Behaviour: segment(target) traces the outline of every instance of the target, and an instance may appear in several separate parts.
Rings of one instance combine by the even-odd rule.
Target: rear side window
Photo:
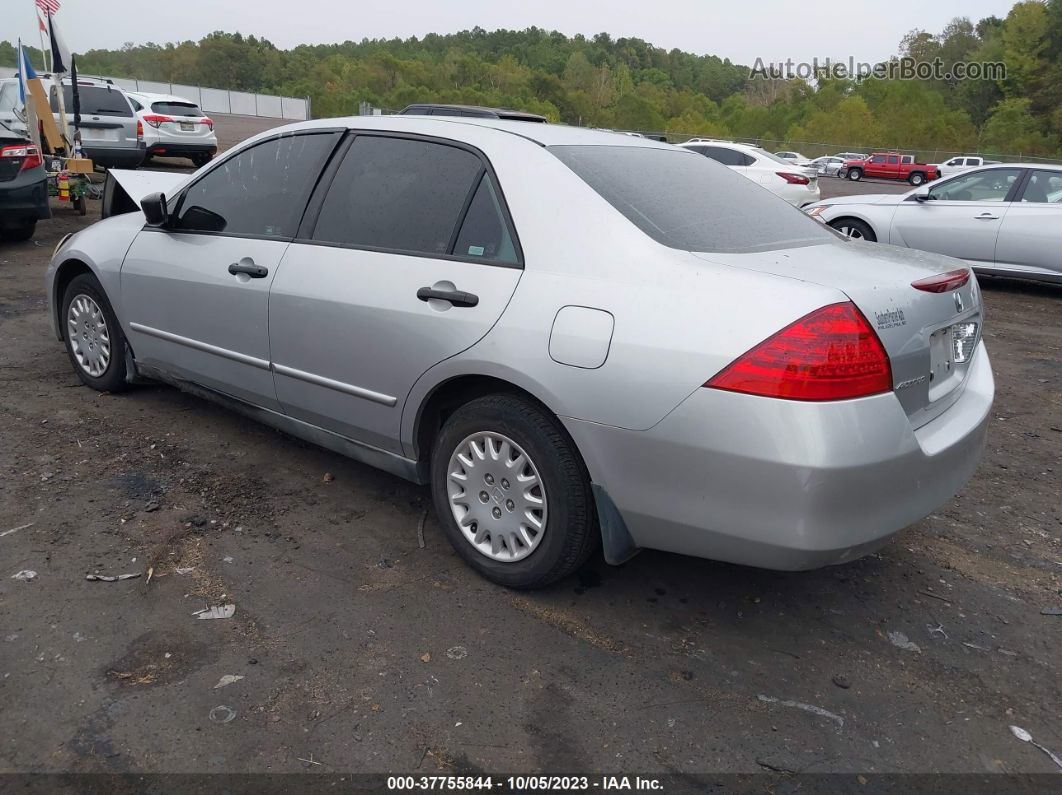
[[[112,87],[90,86],[79,86],[80,108],[81,115],[115,116],[120,117],[133,117],[133,111],[123,92],[119,89]],[[63,85],[64,105],[67,114],[73,114],[73,96],[72,87],[68,85]],[[51,107],[53,111],[58,111],[58,102],[54,86],[51,90]]]
[[[314,240],[359,248],[368,248],[446,256],[451,252],[456,228],[473,192],[479,185],[484,169],[479,157],[465,149],[422,140],[361,135],[353,141],[337,171],[323,203],[313,235]],[[469,240],[469,245],[487,248],[486,242]]]
[[[501,206],[489,175],[484,173],[464,219],[453,249],[453,254],[458,256],[480,258],[514,265],[519,261],[502,212]]]
[[[310,192],[327,157],[339,137],[339,133],[284,136],[249,147],[214,168],[189,188],[182,198],[175,228],[181,230],[268,237],[294,237]]]
[[[202,117],[203,115],[199,107],[192,103],[168,102],[155,102],[150,106],[154,112],[171,116],[182,117]]]
[[[728,166],[746,166],[751,158],[746,158],[741,152],[723,147],[706,146],[699,150],[709,158]]]
[[[705,252],[751,252],[836,241],[835,235],[820,223],[776,197],[745,176],[679,149],[612,146],[553,146],[548,149],[639,229],[661,244],[678,249]]]

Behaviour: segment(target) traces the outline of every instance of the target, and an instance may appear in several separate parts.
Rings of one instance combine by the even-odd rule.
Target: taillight
[[[136,129],[136,134],[138,139],[142,139],[144,136],[144,131],[142,122],[138,119]]]
[[[213,120],[207,117],[205,117],[200,120],[200,123],[208,127],[213,132],[214,125]]]
[[[161,127],[162,124],[172,122],[175,120],[170,117],[161,115],[145,115],[142,120],[146,122],[152,127],[157,129]]]
[[[939,293],[947,292],[958,288],[968,283],[970,276],[970,272],[967,268],[939,274],[912,282],[911,287],[928,292]]]
[[[788,172],[776,172],[776,174],[784,179],[788,184],[806,185],[810,183],[810,179],[806,176]]]
[[[738,358],[703,386],[707,387],[768,397],[808,401],[824,401],[856,398],[887,392],[893,388],[890,361],[876,333],[856,306],[851,301],[827,306],[812,312],[769,338]]]
[[[22,162],[20,166],[20,170],[26,170],[38,167],[43,164],[43,160],[40,151],[36,145],[19,145],[17,146],[7,146],[0,149],[0,157],[15,158],[23,158]]]

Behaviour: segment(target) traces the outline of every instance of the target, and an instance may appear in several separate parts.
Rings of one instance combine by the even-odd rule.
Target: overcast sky
[[[557,0],[393,0],[228,0],[176,0],[168,3],[137,0],[62,0],[57,22],[74,53],[96,48],[116,48],[127,42],[196,40],[216,29],[265,37],[283,49],[302,43],[320,43],[453,32],[474,27],[522,29],[533,25],[569,34],[607,32],[614,37],[637,36],[658,46],[726,57],[749,66],[759,57],[766,62],[807,61],[816,56],[876,62],[896,53],[900,38],[915,26],[937,33],[954,16],[965,15],[975,22],[986,15],[1006,16],[1012,0],[894,0],[887,2],[808,0]],[[38,42],[31,0],[4,0],[4,25],[0,38],[23,36],[24,40]]]

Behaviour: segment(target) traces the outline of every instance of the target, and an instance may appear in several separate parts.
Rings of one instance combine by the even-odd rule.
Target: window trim
[[[502,268],[524,269],[525,263],[522,247],[500,182],[489,159],[481,150],[462,141],[415,133],[380,130],[349,129],[315,185],[293,243],[378,253],[385,253],[448,261],[464,262]],[[465,255],[445,254],[317,240],[312,237],[326,196],[347,153],[358,137],[368,137],[412,140],[459,148],[472,154],[480,160],[481,171],[465,199],[463,207],[457,219],[449,244],[451,249],[465,221],[472,200],[483,179],[490,177],[502,214],[502,220],[510,236],[517,261],[512,263]]]
[[[1019,173],[1004,198],[998,201],[976,200],[994,204],[1012,203],[1023,189],[1029,177],[1029,169],[1006,165],[1002,165],[992,168],[978,169],[977,174],[983,174],[995,170],[1018,171]],[[944,180],[938,181],[928,187],[928,191],[931,195],[933,190],[967,177],[976,175],[966,170]],[[936,202],[954,202],[964,204],[970,204],[967,200],[944,199],[931,199]]]
[[[190,183],[184,185],[176,196],[172,214],[175,218],[182,209],[187,193],[200,182],[230,160],[253,148],[279,139],[304,135],[329,134],[343,133],[346,128],[338,127],[289,131],[265,137],[249,145],[228,150],[223,156],[213,161],[209,169]],[[172,234],[186,234],[243,239],[254,239],[292,242],[296,237],[287,235],[280,236],[251,233],[217,232],[206,230],[195,230],[170,227],[153,227],[145,224],[141,231],[151,231]],[[326,156],[304,204],[296,230],[296,236],[300,228],[310,201],[322,177],[335,157],[338,149],[343,139],[341,134]],[[167,204],[171,200],[167,196]]]

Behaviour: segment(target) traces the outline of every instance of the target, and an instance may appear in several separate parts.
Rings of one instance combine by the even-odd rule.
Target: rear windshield
[[[81,115],[88,115],[132,117],[133,112],[125,96],[119,89],[94,86],[79,86],[80,108]],[[73,111],[73,97],[71,85],[63,85],[65,110],[70,115]],[[54,86],[51,91],[51,106],[53,111],[59,110]]]
[[[201,117],[203,115],[198,106],[192,103],[172,102],[155,102],[150,106],[154,112],[164,114],[171,116],[192,117]]]
[[[659,243],[677,249],[704,252],[750,252],[831,242],[836,239],[825,227],[744,176],[695,152],[679,149],[613,146],[553,146],[548,149],[637,227]]]

